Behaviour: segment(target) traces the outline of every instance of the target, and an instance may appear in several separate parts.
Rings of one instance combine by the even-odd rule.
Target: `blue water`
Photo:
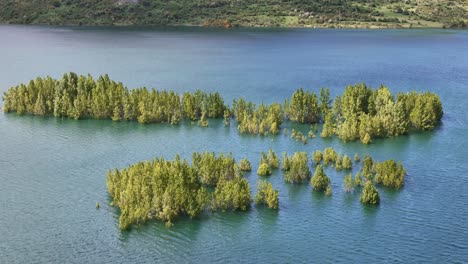
[[[171,126],[162,124],[148,125],[90,120],[78,121],[0,113],[0,263],[186,263],[271,262],[275,263],[346,262],[406,262],[459,263],[468,262],[468,118],[468,32],[443,30],[368,30],[248,29],[224,30],[196,28],[95,28],[28,26],[0,26],[0,91],[39,76],[50,75],[56,78],[69,71],[97,76],[106,73],[130,87],[144,86],[182,91],[200,89],[220,92],[228,101],[241,96],[256,102],[281,102],[299,87],[317,91],[321,87],[329,87],[333,96],[340,94],[346,85],[364,81],[373,86],[384,83],[393,91],[426,90],[438,93],[442,99],[445,114],[441,125],[436,131],[377,141],[368,146],[357,143],[344,143],[336,139],[311,139],[306,146],[285,136],[267,137],[239,135],[233,123],[226,129],[220,120],[211,120],[208,129],[186,124]],[[312,151],[330,146],[349,156],[370,154],[376,159],[401,159],[408,173],[405,187],[398,191],[378,187],[382,204],[376,208],[360,205],[358,192],[350,194],[343,191],[344,172],[325,170],[332,180],[333,196],[327,197],[313,192],[308,184],[292,185],[284,183],[280,170],[267,179],[280,191],[280,208],[278,212],[256,207],[245,213],[206,213],[199,220],[179,219],[171,229],[156,221],[121,233],[118,228],[118,209],[110,207],[105,182],[105,171],[162,155],[170,159],[177,153],[188,159],[194,151],[232,152],[236,159],[249,158],[256,170],[261,152],[272,148],[277,152]],[[258,177],[254,172],[246,175],[255,194]],[[286,123],[284,127],[308,131],[308,126]],[[95,209],[95,202],[102,204],[100,210]]]

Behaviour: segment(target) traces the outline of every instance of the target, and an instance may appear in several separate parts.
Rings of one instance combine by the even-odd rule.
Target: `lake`
[[[12,86],[43,75],[58,77],[69,71],[96,76],[107,73],[130,88],[143,86],[175,90],[179,92],[196,90],[217,91],[229,102],[241,96],[257,103],[282,102],[300,87],[318,92],[320,87],[329,87],[332,97],[341,94],[346,85],[364,82],[375,87],[383,83],[393,91],[431,91],[440,95],[445,113],[441,125],[434,131],[375,141],[370,146],[355,142],[345,143],[337,139],[311,139],[306,146],[283,135],[266,137],[239,134],[234,123],[225,128],[221,120],[211,120],[207,129],[185,123],[177,126],[163,124],[141,125],[135,122],[116,123],[111,121],[73,120],[0,113],[0,263],[245,263],[264,262],[283,263],[338,262],[351,263],[409,262],[462,263],[468,260],[468,44],[468,31],[440,30],[239,29],[229,30],[182,27],[166,28],[133,27],[125,28],[22,26],[2,25],[0,29],[0,93]],[[232,152],[235,159],[249,158],[255,172],[245,174],[255,195],[258,177],[255,173],[261,152],[271,148],[277,152],[313,151],[331,146],[348,156],[369,154],[377,160],[392,159],[401,160],[407,171],[405,186],[398,191],[378,187],[382,203],[377,207],[363,206],[359,201],[360,192],[346,193],[343,187],[344,172],[325,169],[332,182],[333,196],[327,197],[313,192],[310,184],[292,185],[284,183],[280,170],[267,179],[279,190],[280,206],[278,212],[255,206],[248,212],[205,213],[200,219],[180,219],[169,230],[160,222],[152,222],[121,233],[118,227],[119,210],[109,205],[105,176],[107,170],[160,156],[170,159],[177,153],[188,160],[194,151]],[[295,128],[307,133],[309,126],[287,123],[282,127]],[[98,210],[94,207],[97,201],[102,207]]]

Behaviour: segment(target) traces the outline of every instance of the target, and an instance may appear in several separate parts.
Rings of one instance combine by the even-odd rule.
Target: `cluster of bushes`
[[[198,90],[194,93],[184,93],[182,97],[174,91],[159,91],[152,89],[141,88],[129,90],[120,83],[113,81],[106,75],[94,80],[90,75],[86,76],[68,72],[59,81],[50,77],[34,79],[27,84],[22,84],[11,88],[5,93],[3,98],[5,102],[3,108],[5,112],[15,112],[19,114],[50,115],[78,119],[84,118],[111,119],[115,121],[128,120],[136,120],[141,123],[166,123],[177,124],[183,119],[196,120],[202,117],[217,118],[223,117],[226,107],[222,98],[218,93],[208,94]]]
[[[312,155],[312,159],[315,164],[318,165],[322,163],[322,160],[325,166],[330,166],[328,165],[334,166],[336,170],[340,171],[341,170],[351,170],[353,165],[352,166],[352,161],[350,157],[346,154],[342,155],[336,152],[332,147],[327,147],[329,148],[325,148],[323,152],[319,150],[316,150]],[[355,158],[354,158],[356,162],[359,161],[359,157],[356,153]]]
[[[251,102],[246,102],[242,97],[241,99],[233,101],[232,111],[238,122],[238,128],[241,133],[245,133],[265,135],[272,134],[278,134],[281,125],[283,121],[283,110],[281,104],[275,103],[268,105],[261,104],[257,107]]]
[[[173,220],[180,216],[196,217],[208,208],[215,210],[247,210],[251,204],[250,187],[247,180],[243,178],[234,160],[231,155],[221,155],[217,157],[212,153],[193,153],[193,166],[176,156],[174,160],[170,161],[160,158],[135,164],[121,170],[115,169],[107,172],[107,183],[108,191],[113,199],[112,204],[119,207],[121,211],[119,219],[119,225],[121,229],[126,229],[132,224],[139,224],[152,219],[158,219],[164,221],[170,226]]]
[[[288,157],[287,153],[283,153],[282,168],[284,172],[284,181],[291,183],[301,183],[308,180],[311,176],[311,172],[308,163],[308,157],[306,152],[295,152],[292,156]]]
[[[269,153],[261,152],[261,156],[259,164],[259,169],[258,167],[257,174],[260,176],[266,176],[271,175],[272,171],[272,169],[278,169],[280,164],[279,159],[276,153],[271,149],[267,152]]]
[[[348,86],[345,90],[342,96],[337,96],[334,102],[332,109],[325,117],[322,133],[322,137],[327,137],[336,134],[341,140],[348,141],[360,140],[366,144],[371,142],[373,138],[384,138],[407,134],[411,128],[417,130],[432,130],[440,121],[443,115],[442,105],[439,97],[435,94],[427,92],[423,93],[409,92],[411,93],[399,93],[396,98],[392,95],[387,87],[381,86],[379,89],[373,90],[364,84],[360,84],[353,86]]]
[[[279,192],[276,190],[274,190],[271,183],[261,180],[263,181],[258,181],[258,189],[257,193],[255,197],[255,203],[257,204],[261,204],[265,205],[269,208],[274,209],[278,209],[279,205]]]

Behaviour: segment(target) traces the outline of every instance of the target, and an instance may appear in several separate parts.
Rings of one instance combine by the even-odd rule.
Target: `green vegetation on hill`
[[[372,27],[376,28],[389,27],[466,27],[468,19],[468,3],[463,0],[408,0],[404,1],[388,0],[320,0],[316,1],[296,0],[287,1],[275,0],[245,0],[241,1],[227,0],[199,0],[195,1],[185,0],[162,1],[158,0],[30,0],[2,0],[0,4],[0,22],[6,23],[41,24],[108,25],[198,25],[227,27],[240,26],[278,26],[285,27],[292,26],[301,27],[306,26],[329,27]]]

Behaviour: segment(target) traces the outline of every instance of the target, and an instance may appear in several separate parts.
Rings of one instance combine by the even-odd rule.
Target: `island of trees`
[[[196,217],[206,211],[244,211],[249,209],[253,201],[258,205],[263,205],[272,209],[279,209],[279,194],[265,178],[258,181],[257,192],[252,200],[249,182],[243,176],[241,170],[251,170],[250,160],[242,159],[238,165],[231,154],[216,154],[212,152],[196,153],[192,155],[192,164],[176,155],[173,160],[166,160],[161,157],[151,161],[139,162],[126,168],[110,170],[107,174],[107,187],[112,200],[111,205],[119,207],[121,212],[119,219],[119,225],[121,229],[127,229],[133,224],[140,224],[153,219],[164,221],[167,226],[171,226],[174,220],[181,216]],[[338,153],[332,148],[327,148],[323,151],[314,151],[310,161],[306,152],[296,152],[290,156],[284,152],[281,161],[272,149],[261,153],[258,171],[265,170],[269,173],[257,173],[261,176],[269,175],[273,169],[282,168],[285,183],[298,184],[309,182],[314,191],[323,193],[328,196],[332,194],[331,178],[325,173],[324,168],[332,166],[337,170],[343,170],[336,167],[337,157],[346,156]],[[345,192],[352,192],[356,189],[361,189],[360,202],[367,204],[378,204],[380,200],[379,194],[374,184],[397,189],[403,187],[406,172],[401,163],[390,160],[379,162],[366,155],[363,159],[361,168],[354,178],[350,172],[343,178]],[[312,177],[310,164],[316,169]]]
[[[107,75],[101,76],[95,81],[90,75],[86,76],[68,73],[59,80],[48,77],[35,79],[26,84],[11,87],[3,96],[4,103],[3,108],[4,112],[15,112],[20,115],[27,114],[81,119],[85,118],[104,119],[111,119],[115,121],[137,121],[141,123],[161,123],[178,124],[183,120],[198,121],[200,126],[208,126],[208,118],[223,118],[226,125],[230,123],[232,117],[236,119],[239,132],[264,135],[279,133],[284,120],[315,125],[322,124],[321,137],[336,135],[345,142],[359,140],[366,144],[371,143],[373,139],[392,137],[406,134],[413,130],[432,130],[440,123],[443,113],[441,100],[436,94],[428,92],[421,93],[417,92],[399,93],[394,96],[386,86],[380,86],[377,90],[362,84],[347,86],[342,95],[331,100],[328,88],[321,88],[318,97],[314,92],[301,89],[294,92],[290,99],[281,104],[277,103],[256,105],[241,98],[234,101],[230,108],[218,92],[208,93],[198,90],[192,93],[186,92],[181,95],[173,91],[149,89],[145,88],[127,89],[123,84],[110,80]],[[307,137],[299,131],[292,130],[291,136],[307,144]],[[308,134],[310,138],[316,137],[312,129]]]

